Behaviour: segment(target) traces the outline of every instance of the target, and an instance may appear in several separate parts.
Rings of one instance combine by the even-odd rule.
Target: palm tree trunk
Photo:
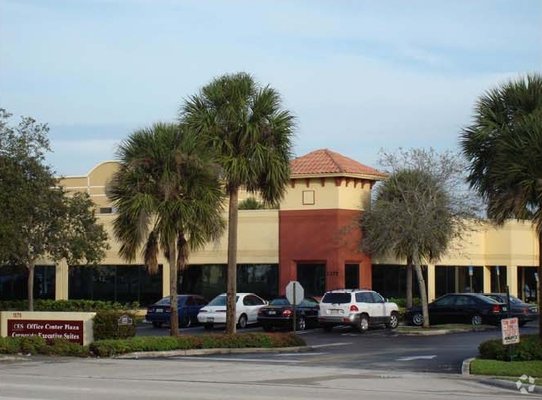
[[[32,261],[27,264],[28,273],[27,284],[28,309],[30,311],[34,311],[34,279],[35,265],[33,261]]]
[[[233,334],[236,332],[236,325],[237,321],[236,316],[236,294],[237,290],[236,286],[237,251],[237,238],[238,216],[238,187],[229,190],[229,199],[228,230],[228,256],[227,279],[227,314],[226,333]]]
[[[423,319],[424,317],[423,326],[424,328],[428,328],[430,325],[428,309],[427,293],[426,288],[425,282],[422,271],[419,260],[414,262],[414,267],[417,277],[420,295],[421,299],[422,309]]]
[[[175,238],[169,242],[168,260],[170,271],[170,336],[179,336],[178,308],[177,301],[177,278],[178,280],[177,267]]]
[[[538,275],[537,286],[538,306],[538,311],[542,310],[542,284],[539,282],[542,277],[542,230],[538,235],[539,252],[539,256]],[[539,338],[542,342],[542,317],[539,317]]]
[[[410,257],[407,257],[406,276],[406,308],[408,309],[412,307],[413,303],[413,279],[412,257],[408,256]]]

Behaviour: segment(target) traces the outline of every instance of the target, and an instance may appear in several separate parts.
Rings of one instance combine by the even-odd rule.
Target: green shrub
[[[137,337],[121,340],[100,340],[96,341],[89,346],[90,352],[95,355],[101,357],[108,357],[126,353],[144,351],[162,351],[196,349],[207,348],[254,348],[259,347],[268,348],[281,347],[304,346],[305,344],[302,338],[292,333],[247,333],[230,335],[226,334],[218,334],[195,336],[163,337]]]
[[[44,351],[43,349],[47,344],[45,339],[41,337],[37,336],[29,336],[25,337],[16,338],[19,340],[19,344],[20,352],[26,354],[38,354]]]
[[[19,342],[18,338],[6,337],[0,337],[0,354],[16,354],[20,352],[20,349]]]
[[[39,299],[34,301],[34,311],[51,311],[74,312],[93,312],[103,310],[134,310],[140,308],[140,306],[138,302],[123,304],[116,302],[93,300],[53,300]],[[7,301],[0,301],[0,310],[7,311],[19,311],[28,309],[28,304],[27,300],[11,300]]]
[[[392,297],[388,299],[389,302],[393,302],[397,304],[399,308],[406,308],[406,298],[394,298]],[[420,306],[421,304],[421,302],[419,298],[413,298],[413,306]]]
[[[113,339],[122,339],[135,336],[136,331],[135,322],[135,316],[134,314],[121,311],[98,311],[94,319],[94,326],[93,330],[94,336],[94,340]],[[119,318],[124,315],[126,315],[133,320],[131,325],[118,325]]]
[[[0,354],[36,354],[85,357],[89,356],[89,351],[88,346],[82,346],[76,343],[70,342],[65,339],[54,339],[47,341],[41,337],[37,336],[31,336],[27,337],[10,337],[0,338]]]
[[[542,360],[542,343],[537,335],[525,335],[520,337],[520,343],[512,345],[512,359],[515,361],[521,361]],[[479,347],[480,358],[504,361],[509,360],[509,345],[503,345],[500,339],[486,341],[480,344]]]

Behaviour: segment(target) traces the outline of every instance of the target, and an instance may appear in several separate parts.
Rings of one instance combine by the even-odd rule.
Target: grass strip
[[[481,375],[505,377],[518,377],[525,375],[537,378],[542,378],[542,361],[538,360],[534,361],[510,361],[512,362],[494,360],[476,359],[470,363],[470,373],[476,375]],[[542,379],[537,379],[537,383],[542,382]]]

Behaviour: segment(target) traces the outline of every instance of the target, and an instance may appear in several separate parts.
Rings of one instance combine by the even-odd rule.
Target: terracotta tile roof
[[[338,153],[325,149],[319,149],[302,156],[294,159],[291,163],[291,168],[292,176],[299,175],[330,174],[350,174],[373,175],[377,177],[381,177],[385,176],[382,172],[353,160]]]

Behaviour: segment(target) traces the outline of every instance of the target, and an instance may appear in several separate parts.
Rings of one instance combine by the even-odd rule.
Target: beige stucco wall
[[[239,210],[238,243],[238,263],[278,263],[278,210],[262,209],[264,210]],[[189,260],[190,264],[225,264],[227,259],[227,230],[225,230],[221,238],[217,241],[208,243],[205,247],[191,254]],[[102,264],[131,264],[119,257],[118,252],[121,244],[114,239],[113,226],[114,214],[103,214],[98,216],[99,222],[103,224],[110,239],[109,243],[111,247],[107,252]],[[132,264],[142,264],[142,257],[137,257]],[[165,264],[166,260],[161,256],[159,263]],[[228,215],[224,213],[224,219]]]
[[[293,179],[286,192],[284,199],[279,207],[283,210],[303,210],[336,209],[355,210],[366,209],[370,202],[371,184],[368,180],[363,182],[358,178],[324,177],[306,177]]]
[[[516,266],[538,266],[538,243],[536,234],[530,223],[509,221],[503,227],[496,227],[490,224],[471,224],[472,229],[464,234],[462,240],[452,243],[448,252],[430,268],[430,278],[435,276],[435,268],[442,266],[484,266],[484,286],[486,291],[489,278],[489,266],[507,266],[510,271],[507,275],[512,289],[517,289]],[[334,209],[359,210],[368,208],[370,204],[371,183],[368,177],[354,176],[305,176],[295,178],[288,186],[283,200],[280,205],[280,210],[301,210]],[[238,263],[279,263],[279,210],[239,210]],[[62,179],[61,183],[69,191],[87,191],[99,207],[112,206],[105,195],[105,188],[109,180],[118,167],[118,162],[108,161],[98,165],[89,172],[88,176],[68,177]],[[191,254],[189,260],[189,264],[225,264],[227,260],[227,230],[220,239]],[[113,239],[112,224],[115,214],[98,214],[99,221],[103,223],[109,235],[111,247],[102,263],[111,265],[130,264],[118,256],[119,244]],[[62,263],[57,266],[57,298],[67,298],[68,291],[67,286],[68,266]],[[381,264],[404,264],[404,260],[398,260],[391,256],[372,258],[376,268]],[[239,197],[240,201],[254,195],[241,190]],[[430,280],[429,292],[434,294],[434,280]],[[167,288],[167,269],[164,269],[164,287]],[[139,256],[131,264],[141,264],[143,259]],[[224,217],[227,218],[227,201],[224,207]],[[166,266],[166,260],[162,258],[158,261]],[[314,202],[310,201],[313,194]]]

